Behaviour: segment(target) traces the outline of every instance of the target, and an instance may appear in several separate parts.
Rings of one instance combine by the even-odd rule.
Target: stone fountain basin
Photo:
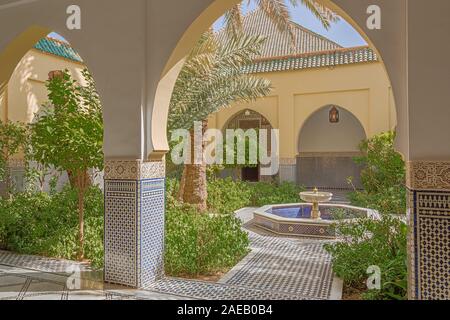
[[[312,203],[299,203],[295,204],[269,205],[255,210],[253,222],[256,226],[279,235],[323,239],[337,239],[334,226],[337,223],[350,223],[355,222],[358,218],[367,217],[374,219],[379,219],[380,215],[377,211],[370,209],[340,204],[328,204],[320,205],[320,210],[322,214],[322,219],[312,219],[307,216],[311,214],[312,207]],[[333,220],[333,213],[337,210],[345,212],[348,218]]]
[[[316,202],[317,203],[323,203],[328,202],[332,199],[333,195],[332,193],[324,192],[301,192],[300,195],[301,199],[304,201],[312,203]]]

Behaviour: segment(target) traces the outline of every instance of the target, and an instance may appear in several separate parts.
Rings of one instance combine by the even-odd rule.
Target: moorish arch
[[[269,157],[272,151],[271,140],[272,129],[274,129],[270,120],[261,113],[248,108],[247,109],[234,113],[225,123],[222,129],[224,137],[226,137],[226,130],[235,130],[240,129],[245,132],[248,130],[255,130],[257,134],[259,130],[266,130],[267,134],[267,148],[266,153]],[[261,168],[264,167],[259,164],[255,166],[239,168],[239,173],[234,170],[226,170],[222,173],[222,177],[226,177],[230,175],[235,178],[245,181],[252,182],[266,181],[268,182],[273,181],[274,176],[261,175]]]
[[[316,187],[320,189],[330,190],[350,190],[354,187],[359,189],[362,187],[360,177],[361,167],[354,162],[353,158],[360,155],[359,144],[368,137],[365,129],[358,118],[354,114],[340,106],[332,105],[328,105],[319,109],[307,118],[299,132],[298,141],[297,170],[297,183],[308,188],[312,188]],[[353,186],[350,186],[347,181],[349,177],[353,177]],[[332,121],[331,117],[333,112],[337,112],[337,118]]]
[[[169,0],[159,1],[135,0],[132,6],[124,0],[15,0],[0,4],[0,63],[5,63],[13,54],[7,48],[23,32],[32,26],[44,26],[66,37],[85,59],[96,80],[104,105],[106,174],[105,178],[106,194],[106,280],[135,287],[144,287],[162,275],[164,212],[164,171],[163,158],[168,149],[166,130],[168,107],[174,83],[185,58],[201,34],[218,18],[239,0]],[[448,227],[450,211],[450,150],[448,146],[450,109],[446,106],[450,98],[450,62],[447,58],[450,42],[445,40],[450,29],[450,21],[442,12],[450,12],[450,2],[446,0],[332,0],[317,0],[332,9],[358,30],[383,61],[392,85],[398,117],[397,147],[408,163],[408,185],[411,201],[409,211],[409,294],[411,299],[443,299],[449,296],[449,251],[449,238],[441,235]],[[79,4],[83,13],[82,30],[68,30],[66,24],[66,7]],[[366,23],[369,5],[378,5],[382,13],[382,29],[369,29]]]

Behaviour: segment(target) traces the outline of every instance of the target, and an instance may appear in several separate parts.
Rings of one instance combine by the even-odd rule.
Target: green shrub
[[[3,248],[23,254],[34,254],[57,258],[76,259],[78,247],[78,216],[76,191],[67,187],[62,192],[49,195],[45,193],[23,193],[17,194],[10,200],[0,201],[0,237]],[[86,258],[91,261],[92,265],[99,268],[103,266],[103,194],[98,188],[90,188],[86,195],[85,206],[85,224]]]
[[[292,183],[285,182],[280,184],[263,182],[251,183],[239,181],[235,181],[231,178],[220,179],[214,178],[208,179],[208,207],[210,212],[222,214],[232,214],[237,210],[246,207],[258,207],[271,204],[296,203],[300,202],[299,193],[304,189]],[[177,195],[179,187],[179,182],[175,179],[168,179],[166,184],[167,196],[167,204],[169,208],[177,204]]]
[[[299,194],[304,189],[292,183],[284,182],[280,184],[272,183],[259,182],[252,185],[252,193],[251,206],[261,207],[261,206],[273,204],[284,204],[297,203],[301,202]]]
[[[337,231],[344,237],[344,241],[326,245],[325,248],[332,256],[334,273],[342,279],[347,287],[358,288],[364,291],[363,298],[368,299],[406,299],[407,267],[406,263],[407,259],[407,227],[399,218],[388,215],[383,215],[381,220],[361,219],[356,223],[352,224],[337,224]],[[378,266],[381,271],[381,290],[367,290],[366,282],[368,277],[367,270],[370,266]]]
[[[361,178],[364,189],[363,192],[356,191],[349,196],[352,203],[357,206],[372,208],[384,213],[397,214],[403,214],[406,212],[405,163],[399,153],[395,151],[395,132],[385,132],[361,143],[360,148],[364,155],[360,157],[355,158],[355,162],[362,165],[364,168],[361,173]]]
[[[252,196],[252,187],[247,183],[239,181],[233,181],[230,177],[225,179],[211,179],[208,183],[208,198],[207,200],[208,206],[211,210],[220,214],[232,214],[237,210],[250,205]]]
[[[211,274],[216,272],[223,271],[233,266],[248,253],[248,248],[249,242],[247,233],[241,229],[241,223],[238,219],[231,215],[212,215],[198,214],[194,208],[182,205],[168,209],[166,213],[166,228],[165,269],[167,274],[173,276],[196,276],[200,274]]]

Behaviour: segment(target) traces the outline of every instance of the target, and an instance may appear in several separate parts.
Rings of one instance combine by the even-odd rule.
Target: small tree
[[[77,190],[78,196],[79,230],[79,248],[78,257],[81,261],[84,257],[84,196],[87,189],[92,183],[88,173],[88,169],[103,169],[103,154],[102,150],[103,134],[102,107],[93,79],[86,69],[82,72],[87,84],[83,86],[73,80],[67,69],[58,76],[51,79],[47,82],[48,96],[50,104],[43,107],[35,122],[31,124],[30,151],[34,160],[46,167],[67,172],[72,186]]]

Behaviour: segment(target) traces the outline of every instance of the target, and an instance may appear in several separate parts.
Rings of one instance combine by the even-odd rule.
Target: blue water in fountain
[[[281,207],[269,209],[267,212],[275,215],[280,217],[292,219],[311,219],[311,214],[312,208],[309,204],[304,206],[288,207]],[[326,220],[333,220],[331,213],[327,208],[320,208],[321,214],[321,219]]]

